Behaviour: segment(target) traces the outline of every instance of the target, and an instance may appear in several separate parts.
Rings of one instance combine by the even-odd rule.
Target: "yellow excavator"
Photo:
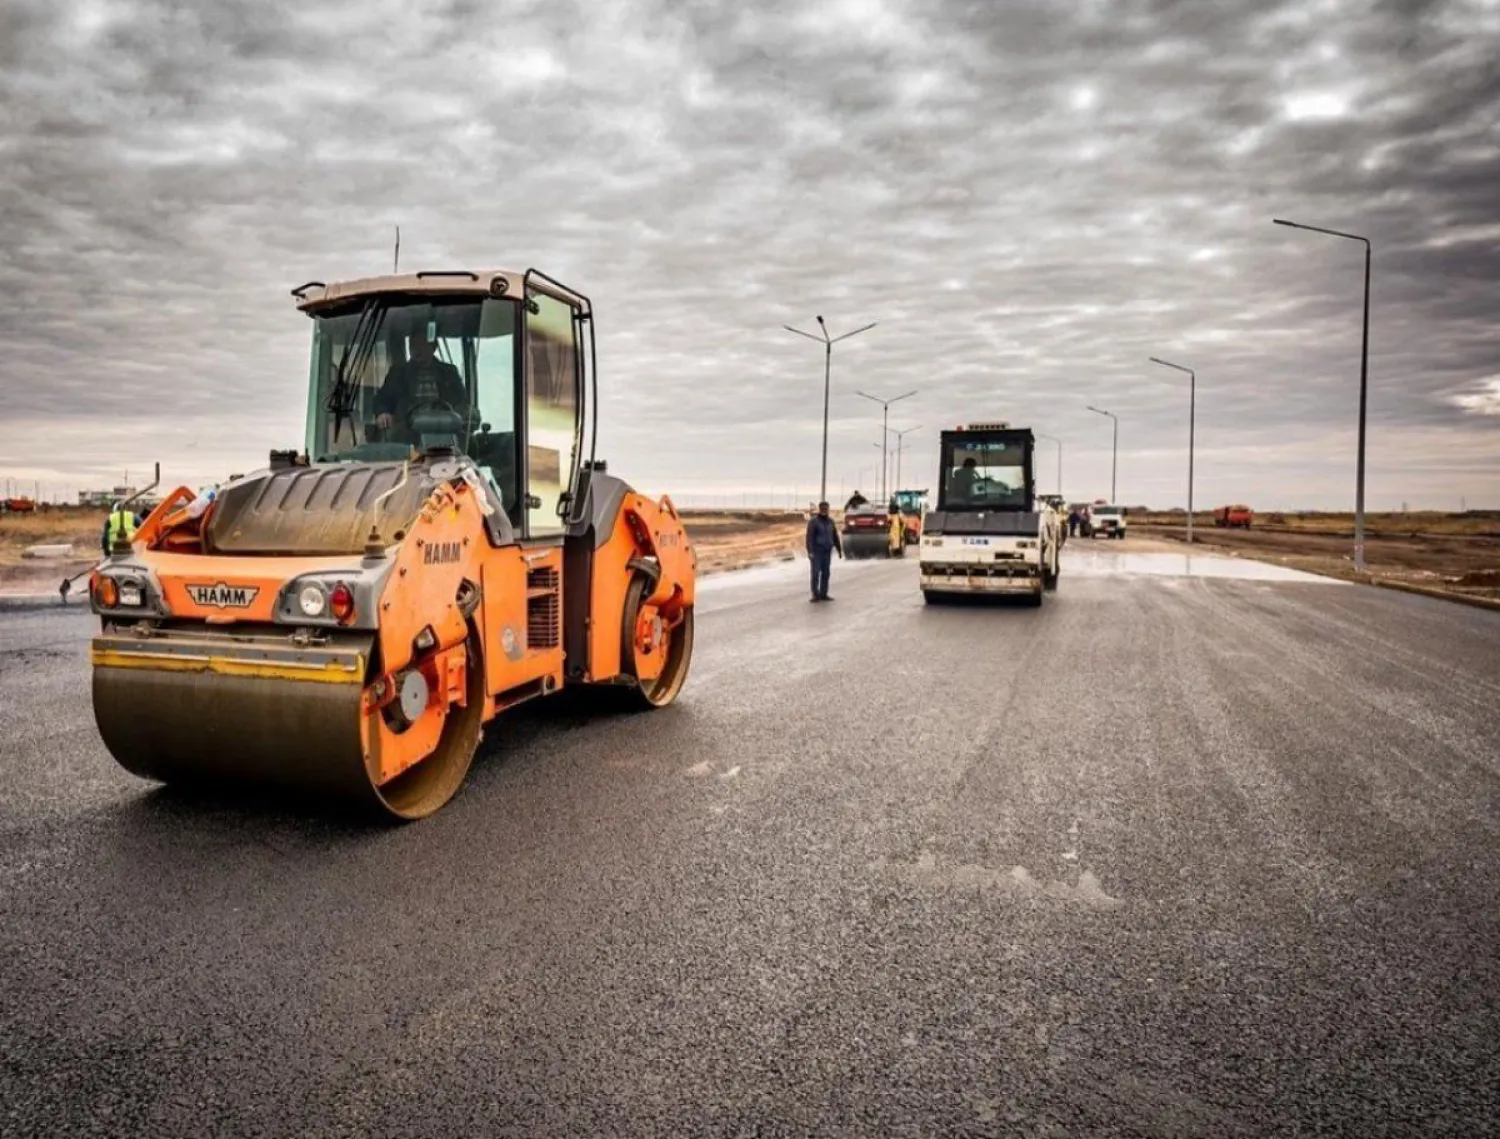
[[[464,783],[485,725],[508,708],[570,688],[617,692],[643,710],[670,705],[684,686],[693,650],[696,556],[671,499],[650,499],[611,473],[594,452],[598,425],[592,305],[586,296],[539,271],[426,271],[299,287],[292,294],[313,325],[304,446],[270,453],[267,466],[203,494],[180,486],[90,576],[90,602],[102,625],[92,643],[93,707],[103,742],[126,770],[163,783],[256,784],[359,803],[392,820],[421,819],[445,805]]]

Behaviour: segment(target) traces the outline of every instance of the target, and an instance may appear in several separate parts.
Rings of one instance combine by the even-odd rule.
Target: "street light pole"
[[[888,448],[888,409],[890,405],[915,394],[916,389],[888,400],[859,391],[855,393],[883,406],[882,445],[883,449],[882,470],[882,499],[888,502],[886,452]]]
[[[1057,447],[1057,492],[1060,497],[1062,494],[1062,443],[1060,439],[1043,433],[1038,432],[1037,437],[1053,442]]]
[[[901,491],[901,468],[902,452],[904,448],[904,435],[921,428],[921,424],[901,430],[895,431],[898,439],[896,473],[896,492]]]
[[[820,484],[820,501],[827,501],[827,464],[831,363],[831,350],[834,343],[849,338],[876,326],[877,321],[837,337],[829,338],[824,320],[820,314],[816,318],[822,336],[814,336],[809,333],[784,325],[785,329],[798,335],[823,343],[825,347],[825,385],[823,417],[821,479]]]
[[[1190,376],[1190,425],[1187,504],[1188,513],[1187,524],[1187,542],[1190,548],[1194,539],[1194,523],[1193,519],[1194,501],[1194,447],[1195,425],[1195,389],[1196,379],[1194,370],[1156,357],[1150,357],[1151,362],[1186,373]]]
[[[1357,453],[1354,567],[1359,572],[1364,572],[1364,508],[1368,358],[1371,266],[1371,243],[1369,239],[1359,235],[1273,218],[1274,224],[1326,234],[1363,243],[1365,250],[1364,290]]]
[[[1108,416],[1114,421],[1113,434],[1113,447],[1111,493],[1111,505],[1118,505],[1117,498],[1116,477],[1117,471],[1118,433],[1118,417],[1112,413],[1089,405],[1087,409],[1102,415]]]

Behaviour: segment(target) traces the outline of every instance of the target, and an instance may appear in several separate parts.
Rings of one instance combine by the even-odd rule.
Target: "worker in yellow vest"
[[[128,542],[132,539],[136,530],[143,521],[140,516],[126,509],[123,503],[117,503],[115,507],[106,520],[102,537],[103,551],[106,557],[110,555],[117,537],[122,537]]]

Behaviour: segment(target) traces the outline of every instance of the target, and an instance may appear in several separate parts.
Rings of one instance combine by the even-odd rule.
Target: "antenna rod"
[[[395,228],[395,244],[393,268],[393,273],[399,272],[400,234],[399,224]]]

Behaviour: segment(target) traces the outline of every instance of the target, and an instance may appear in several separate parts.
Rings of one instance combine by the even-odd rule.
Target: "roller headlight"
[[[121,582],[118,589],[118,602],[121,607],[140,607],[143,603],[143,590],[139,583],[131,581]]]
[[[299,608],[304,615],[310,618],[322,617],[327,607],[327,597],[322,587],[315,583],[310,583],[303,586],[299,592],[298,597]]]

